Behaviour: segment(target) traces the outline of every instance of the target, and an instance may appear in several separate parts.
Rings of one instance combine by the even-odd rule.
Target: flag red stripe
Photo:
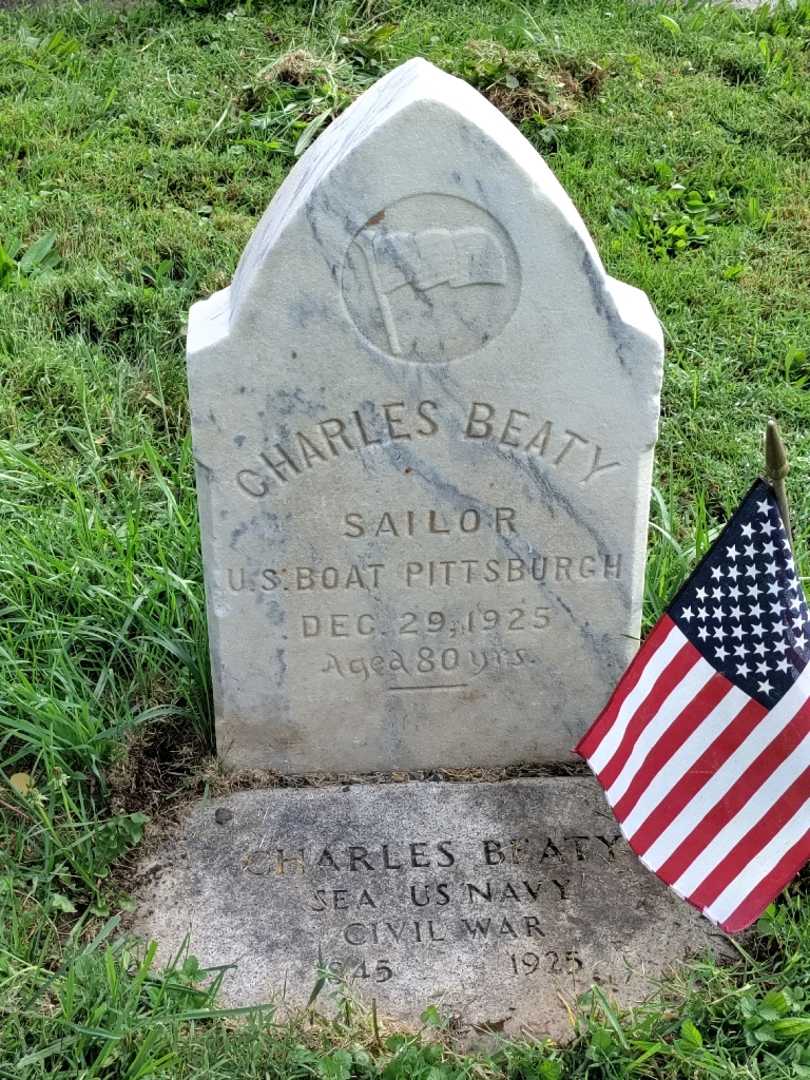
[[[626,763],[636,742],[646,726],[656,714],[666,699],[701,658],[699,651],[689,641],[685,640],[683,645],[660,676],[647,696],[633,715],[615,752],[608,762],[597,775],[600,783],[607,789],[613,784]]]
[[[631,846],[639,855],[643,855],[715,772],[740,746],[766,715],[768,709],[752,699],[695,762],[688,772],[680,779],[639,828],[629,839]]]
[[[778,896],[810,858],[810,828],[804,836],[791,847],[773,868],[746,897],[729,918],[720,924],[722,929],[728,933],[734,933],[744,930],[753,923],[772,900]]]
[[[701,909],[709,906],[734,880],[755,854],[764,849],[779,831],[793,816],[808,797],[808,779],[810,775],[810,765],[784,792],[764,815],[738,842],[694,891],[688,897],[689,901]]]
[[[675,882],[726,823],[734,817],[768,777],[795,748],[807,733],[807,725],[810,714],[810,703],[805,703],[783,730],[762,751],[732,785],[723,797],[703,818],[663,864],[657,870],[658,876],[668,884]],[[767,716],[762,723],[768,723]]]
[[[587,760],[597,748],[605,734],[615,721],[622,704],[638,683],[648,662],[675,625],[674,621],[665,614],[658,622],[637,653],[635,658],[620,680],[606,707],[575,748],[575,752]]]
[[[636,773],[626,792],[613,807],[614,813],[620,822],[624,821],[652,780],[666,765],[669,760],[715,708],[732,687],[729,682],[721,673],[716,673],[686,706],[656,744]]]

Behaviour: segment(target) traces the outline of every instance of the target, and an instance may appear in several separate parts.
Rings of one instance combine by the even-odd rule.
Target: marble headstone
[[[639,631],[653,450],[657,431],[662,360],[661,330],[645,294],[607,276],[583,221],[548,167],[505,117],[469,86],[417,58],[396,69],[363,94],[310,148],[283,184],[246,247],[231,286],[191,308],[188,363],[220,755],[230,764],[295,772],[354,772],[563,759],[600,710],[635,649]]]

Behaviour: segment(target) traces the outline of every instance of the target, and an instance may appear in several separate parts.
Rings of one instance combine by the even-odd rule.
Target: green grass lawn
[[[510,115],[547,159],[581,211],[611,274],[647,290],[664,324],[668,348],[647,593],[649,623],[760,469],[766,417],[779,417],[792,462],[790,485],[800,566],[810,564],[810,4],[755,13],[610,0],[518,4],[485,0],[214,5],[149,4],[0,12],[0,1025],[0,1077],[221,1077],[425,1080],[457,1078],[676,1077],[810,1078],[810,895],[800,882],[769,911],[731,969],[697,961],[672,979],[649,1005],[623,1018],[599,996],[583,1001],[571,1046],[506,1045],[472,1058],[420,1037],[388,1036],[347,1001],[334,1023],[311,1018],[276,1024],[270,1012],[245,1021],[215,1013],[214,991],[200,990],[192,959],[162,976],[119,933],[127,898],[127,858],[147,824],[215,780],[208,664],[183,357],[184,325],[189,303],[227,284],[254,224],[302,147],[379,74],[416,53],[471,81]]]

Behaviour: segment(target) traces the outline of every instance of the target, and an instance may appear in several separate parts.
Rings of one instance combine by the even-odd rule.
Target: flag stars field
[[[753,519],[739,524],[739,538],[750,540],[747,544],[732,542],[711,554],[706,579],[713,582],[729,579],[735,582],[742,573],[750,581],[745,588],[746,600],[737,586],[697,586],[692,597],[684,589],[679,610],[677,602],[672,613],[688,635],[688,628],[695,618],[706,626],[697,629],[696,636],[702,643],[712,638],[720,643],[714,647],[714,655],[722,668],[731,656],[735,666],[727,674],[754,681],[747,689],[751,692],[771,697],[783,690],[780,679],[775,683],[768,678],[770,672],[787,678],[792,670],[808,662],[808,607],[803,603],[789,544],[776,544],[770,537],[779,529],[778,510],[765,499],[755,503]],[[737,642],[732,652],[724,644],[727,637]],[[759,659],[754,665],[745,662],[745,658],[753,655]],[[766,593],[772,600],[763,607]],[[764,658],[773,653],[771,665]],[[693,600],[701,604],[695,611]],[[791,660],[784,655],[790,651]]]

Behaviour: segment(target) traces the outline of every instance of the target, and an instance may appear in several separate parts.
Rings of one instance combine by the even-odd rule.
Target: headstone
[[[653,449],[657,430],[662,359],[661,331],[645,294],[608,277],[576,209],[540,157],[505,117],[469,86],[419,59],[405,63],[363,94],[310,148],[279,190],[243,254],[232,285],[191,310],[188,343],[190,388],[220,755],[230,764],[298,773],[389,770],[563,760],[602,707],[636,646],[639,633]]]
[[[552,777],[496,783],[419,783],[249,791],[195,806],[176,838],[155,852],[143,869],[137,931],[161,943],[158,958],[167,962],[187,945],[203,966],[234,965],[223,982],[222,1004],[240,1006],[273,1002],[304,1006],[324,968],[344,981],[325,985],[316,1006],[328,1011],[335,991],[345,989],[399,1024],[417,1024],[424,1008],[435,1004],[461,1035],[544,1033],[560,1038],[573,1035],[567,1009],[594,984],[626,1006],[641,1001],[660,974],[690,953],[721,947],[722,935],[641,865],[620,834],[594,779]]]

